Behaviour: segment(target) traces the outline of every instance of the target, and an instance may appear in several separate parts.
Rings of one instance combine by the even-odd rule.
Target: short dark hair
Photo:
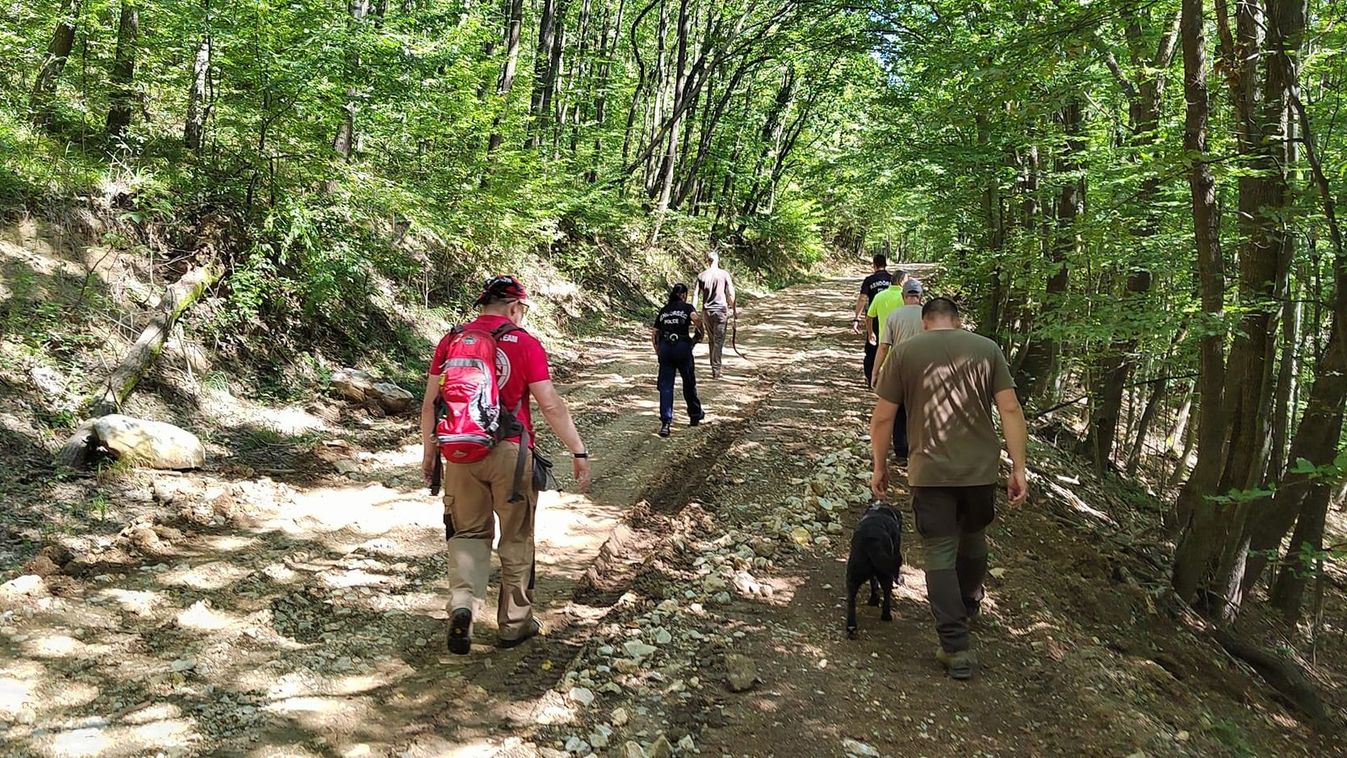
[[[957,318],[960,314],[960,310],[958,306],[952,299],[945,297],[936,297],[925,303],[922,308],[922,315],[923,319],[935,317]]]
[[[887,257],[883,254],[875,254],[872,259],[873,266],[877,269],[887,267]]]

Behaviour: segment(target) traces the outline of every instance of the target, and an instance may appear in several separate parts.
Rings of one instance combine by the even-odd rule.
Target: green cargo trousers
[[[983,585],[988,566],[985,529],[995,519],[995,484],[963,487],[912,487],[915,522],[925,551],[927,593],[941,646],[946,652],[959,652],[970,648],[969,616],[977,612],[984,594]]]

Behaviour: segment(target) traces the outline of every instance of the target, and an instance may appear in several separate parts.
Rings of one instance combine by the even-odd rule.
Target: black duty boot
[[[691,418],[689,422],[689,426],[694,427],[699,425],[705,417],[705,414]]]
[[[450,652],[459,655],[465,655],[469,653],[471,645],[472,612],[466,608],[458,608],[453,611],[450,617],[448,637],[448,648]]]
[[[669,437],[671,434],[671,422],[663,422],[659,432],[659,436],[664,437]]]

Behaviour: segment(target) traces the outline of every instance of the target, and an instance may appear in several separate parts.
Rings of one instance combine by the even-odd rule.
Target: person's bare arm
[[[552,430],[572,454],[586,452],[584,444],[575,426],[567,406],[556,390],[553,383],[550,379],[529,384],[529,390],[538,404],[540,411]],[[573,458],[573,471],[579,492],[586,492],[590,483],[590,472],[587,458]]]
[[[1007,485],[1007,495],[1011,506],[1016,507],[1024,503],[1027,498],[1027,423],[1020,403],[1014,388],[1009,388],[995,393],[995,399],[1001,419],[1007,450],[1012,461],[1012,473]]]
[[[435,464],[435,457],[438,453],[435,437],[435,403],[439,390],[441,377],[436,375],[428,376],[421,408],[420,427],[423,446],[423,454],[422,469],[423,477],[429,485],[432,478]]]
[[[659,329],[652,329],[652,347],[658,355],[659,335]]]
[[[878,347],[870,379],[871,388],[877,383],[879,374],[890,351],[890,345],[886,343],[881,342]]]
[[[871,490],[876,500],[885,501],[889,488],[889,475],[887,461],[895,421],[898,409],[897,404],[881,398],[877,402],[872,415],[870,427],[872,458],[872,467]]]
[[[732,277],[727,273],[726,278],[729,303],[730,309],[737,314],[737,299]]]
[[[859,334],[860,330],[859,326],[861,321],[865,319],[866,299],[864,292],[857,295],[854,310],[854,316],[852,326],[853,332]]]

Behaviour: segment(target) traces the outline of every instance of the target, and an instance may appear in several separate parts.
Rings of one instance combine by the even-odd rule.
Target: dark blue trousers
[[[907,428],[908,415],[905,406],[900,405],[895,420],[892,438],[892,446],[895,457],[906,459],[909,455],[909,442]]]
[[[658,385],[660,400],[660,418],[662,423],[671,423],[673,419],[674,385],[676,373],[682,377],[683,395],[687,405],[690,419],[701,419],[704,414],[697,392],[693,355],[693,346],[691,340],[683,339],[677,342],[660,341],[658,349]]]

